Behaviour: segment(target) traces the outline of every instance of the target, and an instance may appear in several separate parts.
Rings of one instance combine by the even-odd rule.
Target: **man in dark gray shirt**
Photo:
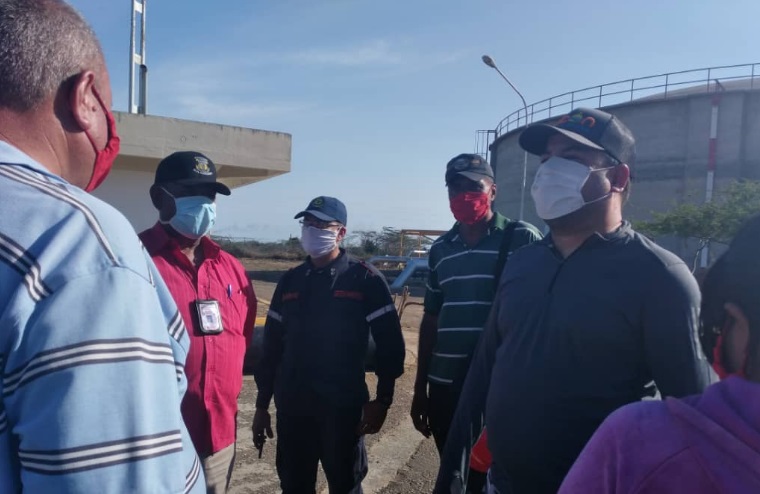
[[[538,124],[528,127],[519,138],[522,148],[543,158],[531,190],[538,213],[552,231],[545,239],[514,252],[502,276],[493,307],[464,387],[442,460],[435,493],[447,493],[460,491],[470,448],[484,417],[493,461],[489,474],[490,494],[554,493],[589,438],[608,414],[625,404],[642,399],[653,381],[663,396],[682,396],[701,392],[712,379],[708,364],[698,348],[697,319],[700,300],[698,286],[685,264],[677,257],[632,230],[621,214],[630,189],[630,169],[635,159],[635,141],[629,129],[617,118],[600,110],[576,109],[552,125]]]

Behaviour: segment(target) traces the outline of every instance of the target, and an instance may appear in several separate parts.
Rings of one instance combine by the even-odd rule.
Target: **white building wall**
[[[125,215],[132,224],[137,232],[141,231],[153,225],[157,220],[157,212],[150,199],[149,192],[150,187],[153,183],[154,175],[153,173],[120,169],[113,169],[106,180],[93,194],[113,206]]]

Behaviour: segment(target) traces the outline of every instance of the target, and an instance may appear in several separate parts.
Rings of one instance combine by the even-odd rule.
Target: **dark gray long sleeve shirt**
[[[709,383],[712,375],[699,347],[697,334],[700,299],[698,285],[681,259],[633,231],[627,222],[617,232],[593,236],[567,258],[562,258],[552,244],[551,236],[517,251],[507,263],[484,334],[468,374],[441,465],[436,491],[449,493],[451,484],[466,463],[467,451],[477,435],[484,412],[489,446],[493,455],[492,478],[500,492],[554,493],[593,432],[613,410],[644,397],[646,385],[654,380],[661,394],[678,397],[701,392]]]

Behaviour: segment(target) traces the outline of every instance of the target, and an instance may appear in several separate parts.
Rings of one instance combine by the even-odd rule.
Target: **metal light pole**
[[[147,77],[146,54],[146,4],[147,0],[129,0],[132,5],[131,20],[130,47],[129,86],[129,95],[128,112],[133,113],[146,114],[147,110]],[[138,28],[138,16],[139,18],[139,43],[137,38]]]
[[[496,70],[498,73],[509,85],[517,94],[521,99],[524,106],[525,120],[525,125],[527,128],[528,122],[528,110],[526,101],[522,94],[498,67],[492,57],[488,55],[483,55],[482,60],[486,65]],[[519,216],[519,220],[523,220],[526,184],[527,180],[527,166],[528,154],[526,150],[524,154],[521,193]]]

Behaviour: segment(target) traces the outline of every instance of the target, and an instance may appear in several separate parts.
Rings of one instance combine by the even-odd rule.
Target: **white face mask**
[[[578,162],[554,156],[545,161],[539,168],[531,188],[531,192],[538,215],[541,219],[550,220],[562,217],[580,209],[585,205],[604,200],[610,196],[611,192],[591,201],[585,202],[581,191],[591,173],[610,169],[611,167],[592,169]]]
[[[306,253],[313,258],[319,258],[331,252],[336,247],[338,232],[330,229],[323,230],[310,226],[303,226],[301,236],[301,245]]]

